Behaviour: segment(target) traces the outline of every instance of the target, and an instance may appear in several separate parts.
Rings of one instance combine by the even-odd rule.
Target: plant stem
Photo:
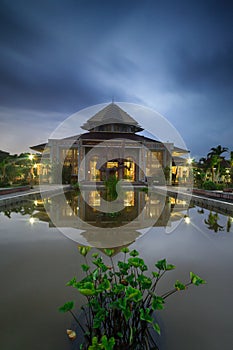
[[[175,288],[174,289],[166,293],[161,296],[164,300],[165,299],[175,293],[179,291],[179,289]],[[192,284],[192,282],[188,282],[190,283],[185,284],[185,287],[187,287]]]
[[[74,313],[70,310],[69,311],[77,323],[80,327],[85,334],[85,330],[82,325],[77,318]]]

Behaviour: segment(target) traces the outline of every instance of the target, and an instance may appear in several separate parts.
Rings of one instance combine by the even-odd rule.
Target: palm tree
[[[209,153],[207,154],[207,158],[211,159],[210,160],[211,169],[212,175],[212,180],[214,183],[214,167],[217,166],[217,179],[218,179],[222,157],[221,156],[224,152],[228,152],[228,148],[224,147],[223,147],[220,145],[216,146],[218,147],[212,147]]]

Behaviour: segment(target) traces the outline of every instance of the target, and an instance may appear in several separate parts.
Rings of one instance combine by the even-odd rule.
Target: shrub
[[[214,182],[210,181],[207,181],[203,183],[203,188],[206,190],[216,190],[217,188],[216,184]]]

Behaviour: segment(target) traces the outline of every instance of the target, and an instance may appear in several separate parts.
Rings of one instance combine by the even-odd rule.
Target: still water
[[[125,246],[139,250],[148,266],[152,268],[155,261],[166,257],[169,263],[175,264],[177,268],[166,275],[161,285],[161,292],[170,289],[176,280],[187,281],[190,270],[207,280],[207,284],[199,287],[191,286],[187,291],[178,293],[167,299],[166,308],[157,315],[163,332],[158,341],[160,350],[231,350],[233,345],[232,319],[233,309],[233,280],[232,276],[233,256],[233,224],[231,216],[227,216],[191,205],[188,209],[187,203],[155,194],[148,196],[144,192],[126,193],[123,199],[124,207],[119,215],[112,213],[102,213],[98,210],[101,200],[97,192],[87,191],[84,197],[71,193],[66,194],[65,199],[57,196],[24,203],[19,207],[0,210],[0,268],[1,290],[0,337],[0,350],[65,350],[71,348],[65,332],[72,322],[69,315],[60,314],[56,309],[66,301],[74,299],[76,295],[74,290],[65,286],[66,282],[74,276],[83,276],[79,266],[83,262],[77,251],[77,243],[93,245],[97,250],[106,247],[115,247],[116,251]],[[77,303],[83,303],[80,298]]]

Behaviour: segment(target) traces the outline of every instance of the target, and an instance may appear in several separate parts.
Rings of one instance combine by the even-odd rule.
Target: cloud
[[[200,138],[213,123],[223,131],[225,126],[231,124],[231,101],[233,81],[232,64],[232,4],[227,1],[219,2],[215,1],[195,2],[179,1],[175,2],[119,0],[117,4],[110,1],[72,0],[48,1],[20,0],[14,3],[1,0],[0,29],[1,56],[0,73],[0,106],[12,111],[8,123],[10,129],[15,130],[13,125],[19,121],[37,126],[37,114],[47,115],[52,126],[59,114],[59,122],[68,115],[91,105],[111,101],[112,97],[119,101],[138,103],[153,108],[163,114],[170,120],[182,135],[187,136],[187,141],[196,153],[201,152]],[[214,137],[202,137],[203,150],[214,145],[206,142],[222,143],[224,147],[233,143],[227,133],[223,139],[220,132]],[[42,136],[47,134],[41,124],[39,129]],[[221,115],[222,126],[216,123]],[[24,110],[33,112],[25,117]],[[18,129],[24,136],[23,129]],[[4,118],[5,114],[1,113],[0,117]],[[45,121],[44,128],[48,126]]]

